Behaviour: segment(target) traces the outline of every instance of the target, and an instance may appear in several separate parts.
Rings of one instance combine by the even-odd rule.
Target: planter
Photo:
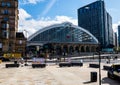
[[[89,67],[98,68],[100,67],[99,64],[89,64]]]
[[[35,68],[45,68],[46,66],[46,64],[32,64],[32,67]]]
[[[59,63],[59,67],[70,67],[71,65],[71,63],[65,62],[61,62],[63,63]]]
[[[73,66],[83,66],[83,63],[73,62],[70,64]]]
[[[11,67],[19,67],[19,64],[6,64],[6,68]]]

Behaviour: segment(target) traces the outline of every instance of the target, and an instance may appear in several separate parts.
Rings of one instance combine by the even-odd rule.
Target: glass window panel
[[[67,26],[65,27],[61,26],[63,27],[58,27],[52,28],[41,33],[35,37],[34,38],[33,40],[39,41],[43,41],[58,42],[78,42],[76,43],[81,42],[79,43],[90,42],[88,43],[92,42],[96,42],[95,41],[89,34],[85,32],[80,29],[72,27]]]
[[[7,4],[7,7],[10,7],[11,6],[10,2],[5,3]]]
[[[1,6],[2,5],[3,8],[6,4],[5,2],[2,2]]]
[[[5,18],[2,20],[7,21],[10,19],[8,17],[3,17]]]

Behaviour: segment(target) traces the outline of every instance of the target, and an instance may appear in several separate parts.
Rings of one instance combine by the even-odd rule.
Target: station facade
[[[28,41],[27,46],[28,48],[27,49],[28,53],[36,54],[36,53],[40,54],[42,52],[46,52],[52,55],[71,55],[83,53],[88,52],[96,52],[96,48],[98,47],[98,40],[89,32],[83,28],[77,26],[72,24],[73,23],[67,22],[66,22],[59,24],[55,24],[41,29],[29,37],[27,43]]]

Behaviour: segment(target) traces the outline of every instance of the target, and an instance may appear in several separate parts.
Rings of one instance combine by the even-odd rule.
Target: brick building
[[[18,0],[0,0],[0,53],[1,55],[5,53],[9,53],[18,52],[23,53],[21,54],[25,55],[25,53],[26,39],[23,33],[19,33],[18,32],[18,18],[19,20],[18,13],[19,15],[18,6]],[[18,36],[18,34],[20,34],[20,36]],[[21,35],[22,35],[24,36],[21,37]],[[19,44],[16,43],[20,42],[19,43]]]

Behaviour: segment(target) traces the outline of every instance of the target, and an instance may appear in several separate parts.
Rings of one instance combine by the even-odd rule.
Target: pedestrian
[[[24,65],[24,60],[25,59],[21,58],[20,63],[21,63],[21,67],[25,66]]]
[[[71,63],[71,58],[68,58],[68,62]]]
[[[106,59],[106,63],[108,64],[108,59]]]
[[[83,63],[83,60],[81,58],[80,63]]]
[[[116,55],[115,57],[116,61],[118,57]]]

